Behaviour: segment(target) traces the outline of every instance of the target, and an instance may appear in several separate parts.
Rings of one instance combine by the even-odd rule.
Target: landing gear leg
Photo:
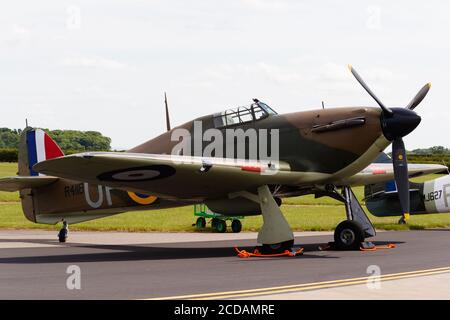
[[[342,198],[345,205],[347,220],[340,223],[335,230],[334,237],[334,245],[337,249],[344,250],[356,250],[361,247],[370,247],[374,245],[365,241],[366,238],[375,236],[376,232],[374,227],[368,218],[350,187],[346,186],[342,190]]]
[[[63,221],[63,225],[58,234],[58,238],[60,243],[66,242],[66,241],[68,237],[68,232],[69,232],[68,228],[68,224],[64,219]]]
[[[277,203],[271,193],[267,185],[265,185],[258,188],[258,196],[263,218],[263,225],[258,234],[257,242],[263,245],[261,249],[263,254],[274,253],[281,253],[287,250],[291,250],[294,243],[294,235],[288,223],[284,217]]]
[[[238,197],[243,197],[259,204],[261,209],[263,220],[263,225],[258,234],[257,242],[262,244],[261,253],[266,254],[283,253],[287,250],[291,251],[294,243],[294,235],[288,223],[282,213],[268,186],[266,185],[257,188],[258,195],[245,191],[229,194],[230,199]]]

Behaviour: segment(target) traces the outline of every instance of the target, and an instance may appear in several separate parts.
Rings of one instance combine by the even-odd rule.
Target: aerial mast
[[[171,129],[169,114],[168,104],[167,99],[166,92],[164,92],[165,102],[166,121],[167,131],[170,131]]]

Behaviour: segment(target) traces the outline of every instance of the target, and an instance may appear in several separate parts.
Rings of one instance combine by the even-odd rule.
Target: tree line
[[[104,136],[99,132],[95,131],[61,130],[54,130],[44,129],[55,141],[61,148],[65,154],[69,154],[88,151],[111,151],[111,138]],[[434,163],[450,165],[450,150],[442,146],[434,146],[429,148],[415,149],[408,152],[408,160],[412,163]],[[18,148],[20,137],[22,130],[18,129],[0,128],[0,162],[16,162],[18,155]]]
[[[54,130],[44,129],[54,141],[58,144],[65,154],[69,154],[88,151],[111,151],[111,139],[96,131],[61,130]],[[17,161],[17,156],[20,137],[22,130],[18,129],[0,128],[0,162],[13,162]]]

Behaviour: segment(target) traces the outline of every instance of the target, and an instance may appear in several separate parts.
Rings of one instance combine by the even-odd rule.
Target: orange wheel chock
[[[371,248],[366,248],[360,247],[360,251],[376,251],[382,249],[392,249],[396,248],[396,245],[394,244],[389,244],[385,245],[376,245]]]
[[[256,249],[252,252],[249,252],[245,250],[240,250],[239,248],[235,247],[235,251],[237,252],[237,256],[241,258],[260,257],[281,257],[285,256],[294,257],[302,254],[305,248],[301,248],[296,251],[292,251],[286,250],[285,251],[281,253],[271,254],[264,254],[260,253],[258,249]]]

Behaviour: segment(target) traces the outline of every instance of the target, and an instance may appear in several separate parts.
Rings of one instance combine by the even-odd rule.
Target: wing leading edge
[[[357,174],[338,182],[337,184],[346,185],[356,186],[360,186],[393,180],[394,176],[393,167],[391,163],[373,163],[363,170]],[[447,166],[436,164],[408,164],[408,174],[410,178],[416,177],[424,175],[442,172],[447,170]]]

